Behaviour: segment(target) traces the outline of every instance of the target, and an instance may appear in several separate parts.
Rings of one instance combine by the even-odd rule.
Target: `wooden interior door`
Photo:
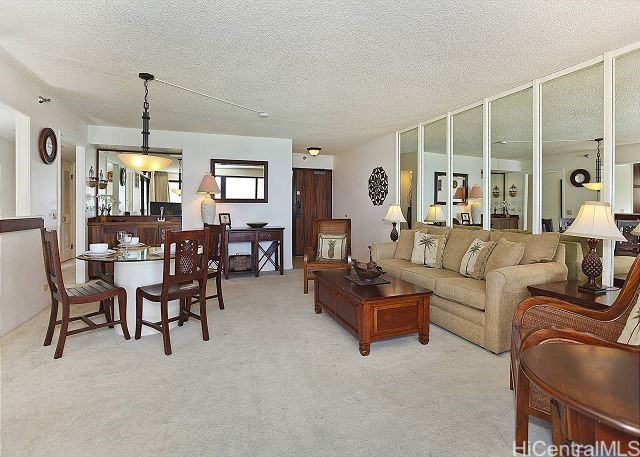
[[[61,194],[60,217],[60,256],[62,262],[71,259],[75,257],[75,250],[74,246],[75,240],[75,195],[74,172],[74,164],[67,162],[61,162]]]
[[[293,241],[294,255],[303,255],[305,247],[312,245],[312,221],[318,219],[327,219],[332,217],[332,170],[293,168],[293,222],[294,232]]]

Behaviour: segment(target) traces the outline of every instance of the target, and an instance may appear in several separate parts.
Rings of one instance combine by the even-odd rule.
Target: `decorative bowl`
[[[367,263],[359,262],[354,258],[352,261],[352,266],[358,276],[362,280],[371,281],[386,273],[382,268],[378,266],[375,262],[371,261]]]
[[[265,227],[268,223],[266,222],[251,222],[247,223],[247,225],[252,228],[261,228]]]
[[[91,253],[98,254],[102,254],[107,252],[108,248],[108,244],[106,243],[93,243],[89,245],[89,249]]]

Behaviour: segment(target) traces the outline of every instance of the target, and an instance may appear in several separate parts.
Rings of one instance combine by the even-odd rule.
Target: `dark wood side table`
[[[575,443],[593,446],[597,441],[607,446],[618,442],[620,452],[627,453],[640,441],[640,356],[640,352],[586,344],[570,344],[553,343],[537,345],[524,350],[521,357],[521,364],[523,371],[529,379],[552,397],[551,407],[553,444],[557,446]]]
[[[257,277],[264,266],[268,263],[272,264],[279,273],[283,275],[284,252],[283,245],[283,227],[274,227],[252,228],[249,227],[245,228],[228,228],[225,232],[225,249],[224,270],[225,278],[229,279],[229,251],[228,247],[230,243],[245,242],[251,243],[252,270]],[[260,244],[260,242],[270,242],[269,246],[266,250]]]
[[[589,309],[602,310],[606,309],[612,305],[618,295],[619,290],[612,290],[600,295],[595,295],[579,291],[578,286],[583,282],[575,280],[569,280],[565,281],[557,281],[528,286],[528,290],[532,296],[546,296],[563,300]]]

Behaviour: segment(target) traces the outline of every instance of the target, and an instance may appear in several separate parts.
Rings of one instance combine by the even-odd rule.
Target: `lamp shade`
[[[482,188],[478,185],[473,185],[469,193],[469,198],[475,198],[477,199],[482,198]]]
[[[122,153],[118,155],[118,159],[124,163],[129,168],[139,171],[158,171],[166,168],[172,164],[172,159],[168,158],[145,154],[134,154]]]
[[[585,201],[582,205],[575,220],[567,229],[564,233],[570,235],[581,237],[596,239],[605,239],[619,241],[627,241],[615,224],[609,203],[594,201]]]
[[[636,236],[640,236],[640,224],[634,228],[630,233]]]
[[[434,205],[430,205],[428,212],[424,220],[426,222],[445,222],[445,218],[441,206],[437,204],[432,204]]]
[[[385,217],[383,220],[389,222],[407,222],[402,212],[400,205],[392,204],[389,208]]]
[[[588,183],[583,183],[582,186],[588,189],[595,191],[602,191],[604,187],[604,183],[602,182],[590,182]]]
[[[216,181],[214,176],[210,174],[206,174],[203,178],[197,190],[197,193],[208,194],[215,194],[220,193],[220,189]]]
[[[461,186],[459,186],[455,191],[452,197],[455,200],[463,200],[465,197],[465,188]]]

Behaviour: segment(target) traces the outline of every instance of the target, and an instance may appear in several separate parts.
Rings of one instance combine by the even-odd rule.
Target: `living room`
[[[640,35],[640,5],[632,1],[419,3],[302,5],[292,2],[211,5],[199,2],[16,2],[0,1],[0,298],[0,453],[8,455],[437,455],[454,452],[458,455],[553,455],[556,443],[616,444],[620,455],[637,449],[640,411],[633,386],[610,378],[637,379],[640,371],[633,327],[640,279]],[[205,279],[168,304],[167,324],[149,286],[165,282],[164,266],[185,258],[180,233],[198,238],[216,264],[198,268]],[[611,382],[599,396],[610,406],[578,416],[590,426],[566,429],[578,407],[532,373],[556,363],[559,368],[575,368],[577,401],[598,401],[585,386]],[[592,348],[590,365],[563,363],[558,349],[537,366],[533,356],[559,339]],[[86,304],[57,294],[67,289],[101,294]],[[297,188],[295,170],[310,170],[311,184]],[[157,171],[134,160],[165,159]],[[90,314],[65,326],[67,301],[72,315]],[[604,350],[618,351],[599,366],[595,360]],[[359,285],[355,270],[378,277]],[[607,434],[579,436],[605,423]],[[251,182],[251,192],[235,193],[239,182]],[[311,206],[298,206],[302,194],[313,194]],[[204,283],[209,298],[197,304]],[[558,318],[557,304],[571,319]]]

